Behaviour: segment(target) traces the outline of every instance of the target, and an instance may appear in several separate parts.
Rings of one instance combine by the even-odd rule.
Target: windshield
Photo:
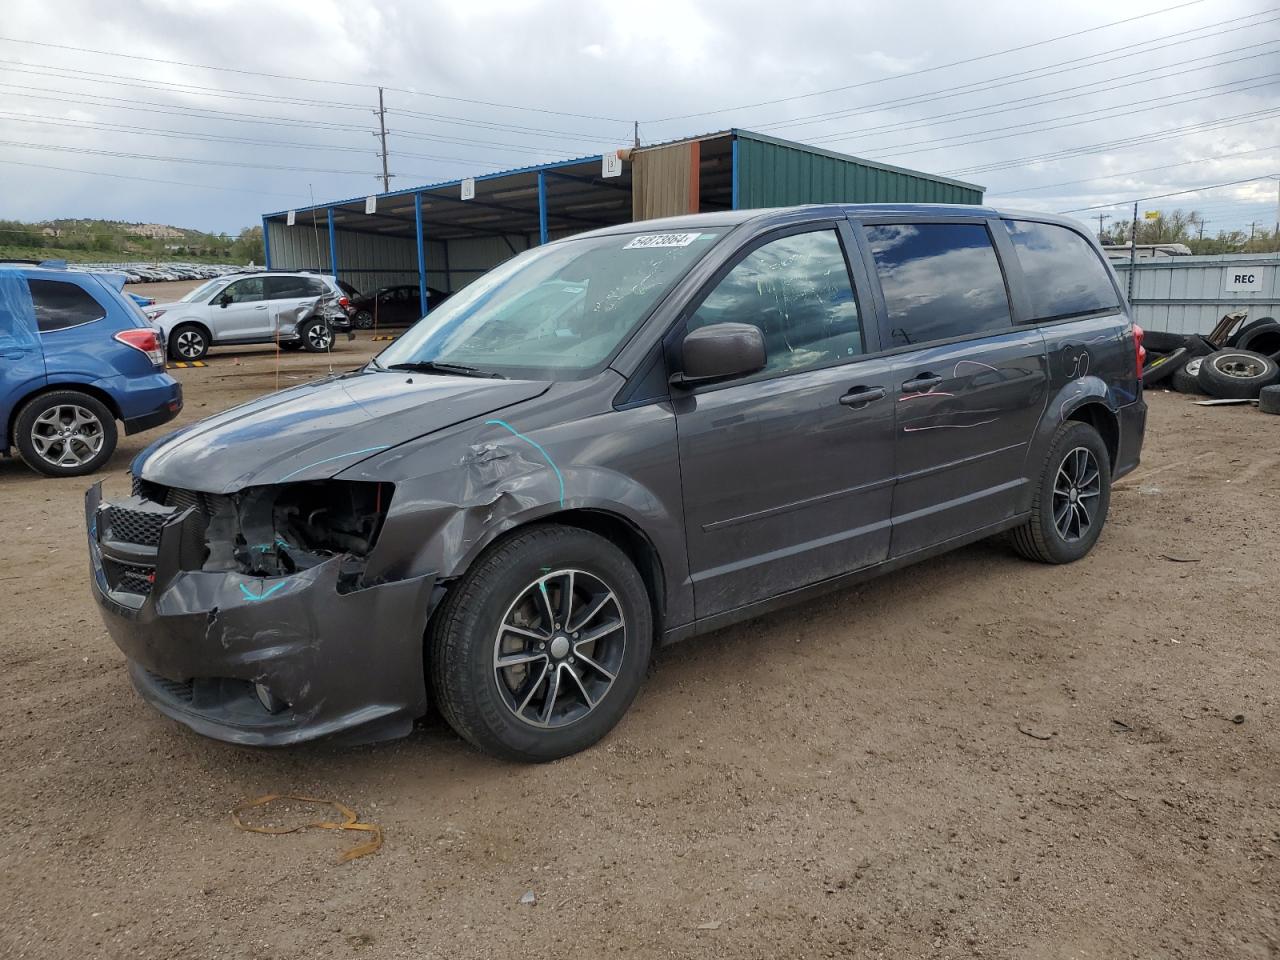
[[[217,278],[208,281],[200,285],[180,298],[179,302],[195,302],[210,298],[217,289],[228,282],[225,278]]]
[[[576,239],[528,250],[476,280],[425,317],[377,358],[380,365],[441,362],[529,378],[569,378],[599,366],[625,341],[663,295],[723,235],[721,230],[674,233],[622,234]]]

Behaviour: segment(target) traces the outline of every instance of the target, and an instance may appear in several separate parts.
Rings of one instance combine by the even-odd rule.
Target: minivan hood
[[[134,460],[133,474],[166,486],[212,493],[228,493],[247,486],[329,478],[367,458],[405,442],[541,395],[551,384],[537,381],[516,381],[366,370],[288,389],[211,416],[148,447]]]

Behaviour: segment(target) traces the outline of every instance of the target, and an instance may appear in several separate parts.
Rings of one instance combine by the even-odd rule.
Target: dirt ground
[[[1184,396],[1155,392],[1143,467],[1116,487],[1108,529],[1091,557],[1066,569],[1027,564],[998,545],[981,544],[805,606],[659,652],[645,687],[622,725],[594,750],[545,766],[513,766],[478,755],[432,718],[404,741],[361,749],[319,744],[270,753],[206,741],[148,708],[133,692],[88,591],[80,480],[40,480],[18,461],[0,462],[0,654],[7,693],[0,701],[0,904],[0,956],[47,959],[104,957],[265,958],[695,957],[1274,958],[1280,955],[1280,630],[1276,622],[1280,521],[1280,420],[1247,408],[1197,408]],[[321,830],[273,837],[236,831],[228,813],[238,801],[274,791],[340,799],[386,830],[382,852],[341,865],[337,857],[364,837]],[[267,350],[214,351],[206,368],[181,370],[189,421],[276,387],[275,357]],[[158,434],[126,438],[103,476],[108,495],[127,490],[127,461]],[[325,372],[324,358],[283,356],[281,386]],[[341,342],[335,365],[354,366],[374,345]]]

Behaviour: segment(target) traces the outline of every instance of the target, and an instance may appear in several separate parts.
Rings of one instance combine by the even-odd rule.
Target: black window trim
[[[1053,220],[1039,218],[1033,215],[1007,215],[992,219],[993,224],[999,224],[999,230],[992,228],[994,234],[1007,243],[1009,271],[1016,274],[1021,298],[1024,302],[1016,326],[1031,326],[1061,323],[1117,314],[1127,315],[1125,298],[1113,269],[1107,260],[1096,247],[1092,239],[1073,226]],[[1112,306],[1043,317],[1037,317],[1031,306],[1028,284],[1020,262],[1017,258],[1016,248],[1006,224],[1024,222],[1065,229],[1081,238],[1102,266],[1116,298],[1116,304]]]
[[[1004,236],[992,226],[999,218],[976,215],[948,217],[942,216],[910,217],[899,213],[895,215],[849,218],[869,272],[876,303],[881,342],[891,335],[889,314],[869,238],[864,227],[871,226],[908,224],[931,225],[935,224],[978,225],[985,228],[1001,275],[1009,308],[1009,324],[1006,329],[981,331],[886,348],[879,355],[889,356],[957,343],[980,340],[1015,332],[1022,326],[1020,319],[1025,310],[1022,277],[1019,269],[1016,284],[1001,242],[1012,244],[1005,228],[1001,226]]]
[[[857,243],[846,217],[831,216],[818,219],[790,223],[759,232],[742,244],[685,300],[661,341],[668,374],[680,372],[680,347],[689,319],[728,274],[749,255],[770,242],[798,234],[831,231],[835,233],[843,255],[858,312],[858,319],[864,348],[874,346],[876,350],[866,350],[857,356],[843,358],[797,370],[765,371],[732,379],[682,388],[679,392],[681,396],[692,396],[746,384],[754,384],[858,363],[881,355],[874,303],[867,294],[866,279],[861,274]],[[671,399],[669,391],[667,396],[646,402],[659,402]]]
[[[68,278],[54,277],[26,277],[28,288],[28,295],[32,297],[34,306],[34,295],[31,290],[30,284],[34,281],[69,284],[76,287],[97,304],[99,308],[103,311],[102,315],[96,318],[46,331],[39,328],[39,319],[37,314],[37,334],[41,337],[79,328],[103,321],[109,316],[109,309],[84,286]]]

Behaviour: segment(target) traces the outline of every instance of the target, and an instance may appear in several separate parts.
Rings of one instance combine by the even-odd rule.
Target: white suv
[[[286,350],[303,349],[314,352],[327,352],[333,348],[335,330],[350,331],[349,300],[332,277],[307,273],[268,273],[221,276],[202,284],[177,301],[157,304],[147,309],[147,316],[163,330],[171,358],[184,362],[203,358],[211,346],[276,343]]]

